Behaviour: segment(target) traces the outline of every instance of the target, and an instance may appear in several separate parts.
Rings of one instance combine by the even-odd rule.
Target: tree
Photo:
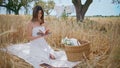
[[[0,6],[3,7],[5,7],[7,10],[7,12],[8,10],[10,14],[11,10],[13,12],[16,14],[19,14],[19,11],[21,7],[24,7],[26,10],[27,12],[27,6],[28,8],[29,4],[27,4],[31,2],[35,0],[1,0],[0,2]]]
[[[45,13],[48,15],[50,15],[50,14],[54,8],[55,4],[53,0],[49,0],[46,2],[42,0],[39,0],[39,1],[35,3],[35,5],[39,5],[43,7],[41,8],[43,8]]]
[[[81,21],[81,23],[84,19],[85,14],[93,0],[86,0],[85,4],[83,4],[82,5],[81,0],[72,0],[72,4],[73,3],[76,10],[76,13],[77,21]]]
[[[73,3],[76,10],[76,13],[77,21],[81,21],[81,23],[84,19],[85,14],[88,9],[90,5],[93,1],[94,0],[86,0],[85,4],[83,4],[82,5],[81,0],[72,0],[72,4]],[[120,0],[113,0],[111,1],[115,4],[120,4]]]

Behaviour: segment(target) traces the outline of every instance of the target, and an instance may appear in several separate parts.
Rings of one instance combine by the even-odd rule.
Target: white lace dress
[[[10,46],[7,48],[9,52],[23,59],[32,65],[33,65],[34,68],[41,68],[39,65],[39,64],[46,63],[56,67],[67,67],[71,68],[80,62],[73,62],[67,61],[66,55],[64,51],[57,51],[57,52],[52,49],[48,44],[44,38],[43,36],[42,38],[40,38],[33,40],[28,43],[15,44]],[[32,36],[37,36],[37,32],[40,30],[43,32],[45,32],[45,28],[44,26],[40,26],[38,27],[34,27],[32,31]],[[54,55],[56,58],[55,60],[50,59],[49,56],[50,53]]]

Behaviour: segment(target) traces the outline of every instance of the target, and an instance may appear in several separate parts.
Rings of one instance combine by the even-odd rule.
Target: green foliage
[[[2,4],[3,0],[0,0],[0,4]]]
[[[66,19],[68,16],[66,12],[65,13],[65,9],[61,16],[61,18]]]
[[[39,5],[43,7],[41,8],[43,8],[45,13],[48,15],[50,15],[50,14],[54,8],[55,4],[53,0],[49,0],[45,2],[46,1],[40,0],[34,4],[36,5],[34,6]]]
[[[0,5],[1,7],[5,7],[8,11],[11,11],[15,13],[15,14],[19,14],[19,11],[21,7],[24,7],[26,10],[27,12],[27,7],[29,7],[29,3],[35,0],[6,0],[2,1],[4,0],[0,1]]]

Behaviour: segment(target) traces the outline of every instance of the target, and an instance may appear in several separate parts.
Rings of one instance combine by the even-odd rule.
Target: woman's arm
[[[44,36],[39,35],[35,37],[33,36],[32,35],[32,31],[33,25],[32,27],[33,24],[32,23],[28,23],[27,30],[26,29],[27,33],[27,39],[29,40],[33,40],[39,38]]]

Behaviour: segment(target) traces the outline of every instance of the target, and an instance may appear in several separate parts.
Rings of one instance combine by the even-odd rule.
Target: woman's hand
[[[45,34],[48,34],[49,33],[49,29],[48,28],[45,32]]]
[[[49,30],[50,29],[46,30],[45,35],[46,35],[50,34]]]

